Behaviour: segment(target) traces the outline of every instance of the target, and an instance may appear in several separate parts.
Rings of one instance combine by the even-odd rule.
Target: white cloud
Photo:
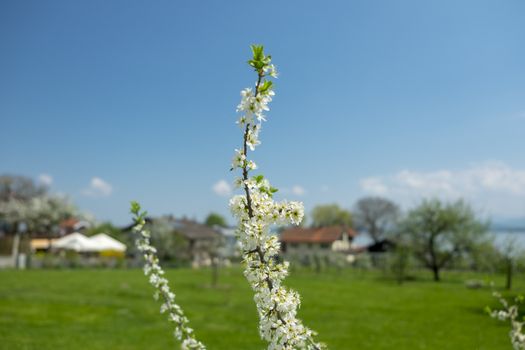
[[[306,190],[305,188],[299,185],[294,185],[291,187],[287,187],[279,188],[279,193],[286,196],[287,195],[301,196],[305,195],[307,191]]]
[[[361,180],[360,183],[361,188],[365,191],[368,192],[378,195],[383,195],[387,194],[388,190],[385,184],[383,184],[382,180],[378,178],[373,177],[369,177]]]
[[[232,188],[230,184],[227,181],[223,180],[219,180],[219,181],[215,183],[212,187],[213,192],[218,195],[221,196],[226,197],[231,195],[232,193]]]
[[[38,176],[38,182],[43,185],[47,187],[51,186],[53,182],[53,178],[51,175],[43,173]]]
[[[94,197],[106,197],[111,195],[113,191],[113,189],[112,185],[102,179],[98,177],[93,177],[90,182],[90,184],[88,188],[84,190],[83,189],[83,194],[87,196]]]
[[[302,186],[298,185],[294,185],[291,189],[291,193],[297,196],[301,196],[305,194],[306,192],[306,191]]]
[[[406,205],[410,205],[423,198],[434,197],[445,199],[451,199],[464,198],[470,201],[478,208],[482,208],[493,214],[509,216],[510,215],[518,215],[523,216],[525,212],[525,169],[514,169],[502,162],[489,162],[481,164],[474,165],[462,170],[442,170],[426,172],[421,172],[409,170],[404,170],[392,175],[363,178],[360,182],[360,186],[363,192],[374,195],[388,196]]]

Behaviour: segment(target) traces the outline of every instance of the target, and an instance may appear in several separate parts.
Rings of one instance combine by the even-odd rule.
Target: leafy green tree
[[[352,214],[348,211],[340,207],[336,204],[330,204],[326,205],[319,205],[314,208],[311,213],[312,221],[311,226],[316,227],[320,227],[336,225],[340,225],[346,227],[352,227]]]
[[[408,236],[415,256],[425,267],[431,270],[435,281],[440,281],[440,270],[452,263],[455,258],[464,254],[468,254],[476,249],[477,245],[485,241],[489,224],[477,218],[471,207],[465,202],[461,200],[451,203],[444,203],[436,199],[424,201],[414,209],[410,210],[401,225],[402,232]]]
[[[225,218],[221,215],[213,212],[209,214],[205,220],[205,225],[212,227],[214,226],[227,227],[228,225]]]
[[[485,241],[478,243],[475,247],[475,249],[471,249],[467,257],[464,255],[454,262],[454,266],[463,269],[469,269],[475,271],[484,271],[493,273],[499,271],[501,267],[501,260],[502,256],[500,251],[493,240],[488,237]]]
[[[85,232],[87,236],[92,236],[100,233],[104,233],[118,240],[122,241],[126,241],[126,236],[123,232],[121,228],[114,226],[111,222],[107,221],[95,225],[89,228]]]

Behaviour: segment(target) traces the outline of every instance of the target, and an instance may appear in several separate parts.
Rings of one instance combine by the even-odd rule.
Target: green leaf
[[[271,81],[265,80],[264,83],[259,86],[259,92],[261,93],[265,93],[272,88],[273,84],[273,82]]]
[[[132,214],[137,215],[139,215],[141,208],[140,204],[136,201],[131,201],[131,206],[130,210]]]
[[[252,178],[258,183],[261,183],[263,181],[264,177],[263,175],[257,175]]]
[[[248,61],[248,64],[254,68],[255,70],[259,71],[263,70],[265,66],[269,65],[271,61],[271,55],[265,56],[264,51],[264,47],[261,45],[251,45],[251,48],[253,56],[251,60]]]
[[[263,59],[264,57],[264,49],[262,45],[251,45],[251,47],[253,54],[253,58],[255,61],[259,61]]]
[[[273,198],[273,193],[266,187],[262,187],[258,190],[261,190],[259,191],[266,194],[271,198]]]

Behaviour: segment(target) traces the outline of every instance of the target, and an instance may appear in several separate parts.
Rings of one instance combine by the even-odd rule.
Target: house
[[[30,241],[30,249],[32,253],[44,253],[49,251],[52,245],[57,239],[55,238],[32,238]]]
[[[221,245],[221,236],[218,231],[208,226],[189,219],[176,219],[169,216],[168,221],[173,230],[185,237],[188,242],[188,246],[192,267],[210,266],[213,259],[217,257],[219,249]]]
[[[282,253],[302,256],[307,255],[316,255],[331,254],[335,252],[339,252],[346,253],[350,251],[354,237],[356,236],[356,232],[352,229],[339,226],[331,226],[327,227],[312,228],[296,227],[289,228],[283,231],[280,236],[281,246]]]
[[[220,254],[222,258],[229,259],[240,259],[241,252],[238,240],[237,241],[236,228],[234,227],[222,227],[217,225],[212,227],[221,234],[222,238],[222,245],[220,250]]]
[[[395,249],[396,245],[394,241],[388,239],[384,239],[377,242],[373,243],[372,243],[366,247],[366,250],[370,253],[375,254],[379,254],[389,252]]]
[[[172,235],[181,237],[186,242],[184,252],[173,252],[173,254],[183,254],[185,258],[189,258],[190,262],[193,267],[207,266],[211,265],[212,260],[219,254],[219,249],[222,243],[222,237],[220,233],[213,228],[189,219],[184,218],[180,219],[174,217],[170,215],[158,218],[146,217],[146,223],[153,226],[157,223],[163,226],[168,225]],[[132,232],[133,225],[123,228],[123,232]],[[130,255],[136,255],[136,253],[131,252]]]
[[[91,225],[89,222],[75,218],[72,218],[74,217],[63,220],[59,225],[59,236],[64,236],[73,233],[78,232],[82,232],[86,229],[90,227]]]

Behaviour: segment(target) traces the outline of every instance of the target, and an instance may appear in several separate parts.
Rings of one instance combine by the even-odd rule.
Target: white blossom
[[[196,340],[192,330],[188,325],[189,321],[185,316],[180,306],[175,303],[176,296],[171,290],[168,284],[168,280],[164,277],[165,273],[159,264],[159,260],[156,254],[156,249],[150,243],[150,233],[145,227],[146,223],[145,218],[145,212],[141,212],[138,203],[132,202],[132,211],[135,223],[133,230],[140,236],[136,241],[136,248],[142,253],[145,262],[144,269],[144,273],[148,278],[150,284],[155,288],[154,297],[155,301],[161,299],[162,303],[160,309],[160,314],[168,313],[168,321],[175,323],[174,335],[181,343],[181,349],[186,350],[206,350],[205,345]]]
[[[523,297],[519,296],[515,298],[515,305],[510,305],[508,301],[503,298],[498,292],[494,292],[493,296],[499,300],[503,307],[503,310],[488,310],[490,316],[497,319],[501,321],[509,321],[511,328],[509,334],[510,340],[514,350],[525,350],[525,336],[522,329],[525,322],[518,321],[518,307],[523,301]]]
[[[236,149],[235,152],[235,154],[232,160],[232,168],[241,168],[245,165],[246,157],[243,152],[243,151]]]
[[[278,77],[278,73],[276,68],[274,64],[271,64],[265,68],[264,72],[271,76],[271,77],[276,78]]]
[[[297,316],[297,311],[300,305],[300,297],[298,293],[283,286],[282,282],[288,274],[289,262],[279,262],[277,258],[280,247],[277,237],[270,232],[272,225],[300,224],[304,215],[304,208],[301,202],[275,202],[272,197],[275,190],[268,180],[261,176],[248,177],[249,171],[255,169],[255,163],[247,158],[247,154],[237,150],[232,167],[242,169],[243,177],[235,181],[238,187],[243,187],[245,194],[233,196],[230,201],[231,212],[238,220],[237,234],[243,254],[244,275],[255,293],[254,297],[260,321],[259,328],[260,337],[268,342],[268,349],[321,349],[323,345],[314,341],[314,332],[304,326]],[[252,47],[254,54],[253,64],[259,76],[255,90],[248,88],[241,91],[241,100],[236,110],[242,114],[237,124],[244,126],[243,145],[244,151],[248,148],[253,151],[260,143],[259,136],[262,122],[267,120],[263,112],[269,111],[269,105],[274,95],[272,84],[264,79],[266,74],[276,77],[277,73],[268,56],[255,51],[260,47]],[[258,68],[262,62],[264,63],[263,68]]]

